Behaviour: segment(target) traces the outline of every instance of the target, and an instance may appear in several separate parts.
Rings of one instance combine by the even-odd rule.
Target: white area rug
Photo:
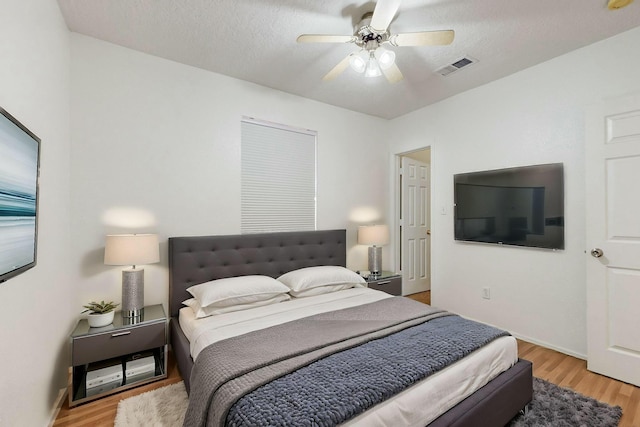
[[[188,397],[183,382],[174,384],[157,389],[135,396],[125,399],[119,402],[115,421],[115,427],[136,427],[140,426],[169,427],[182,426],[186,409],[188,405]]]

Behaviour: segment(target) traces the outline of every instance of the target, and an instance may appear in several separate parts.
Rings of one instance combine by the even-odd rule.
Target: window
[[[316,230],[316,140],[317,132],[290,127],[243,117],[241,124],[241,233],[249,233]]]

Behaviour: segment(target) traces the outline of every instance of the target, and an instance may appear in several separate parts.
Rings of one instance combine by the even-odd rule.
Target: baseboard
[[[55,402],[54,401],[54,406],[52,410],[52,414],[50,418],[49,427],[53,426],[58,415],[67,397],[68,393],[68,387],[59,390],[58,395]]]
[[[509,333],[516,338],[549,349],[554,350],[567,355],[583,360],[587,360],[587,356],[583,354],[561,347],[533,338],[508,330]],[[506,328],[499,326],[494,325],[487,322],[464,316],[467,319],[482,323],[492,326],[496,328],[506,330]]]
[[[568,349],[561,347],[539,340],[526,336],[512,332],[511,333],[513,336],[524,341],[544,347],[582,360],[587,360],[587,356],[584,354],[578,353]]]

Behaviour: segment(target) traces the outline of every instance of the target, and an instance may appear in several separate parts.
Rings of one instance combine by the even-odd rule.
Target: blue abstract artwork
[[[34,262],[36,255],[36,219],[37,197],[38,161],[39,142],[6,117],[0,114],[0,275],[19,269]]]

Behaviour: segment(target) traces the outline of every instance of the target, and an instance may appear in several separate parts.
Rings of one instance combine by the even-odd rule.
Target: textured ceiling
[[[352,44],[296,44],[296,37],[301,34],[353,34],[353,28],[363,14],[374,9],[375,2],[349,1],[286,0],[280,1],[252,0],[57,0],[70,30],[153,55],[237,78],[348,109],[385,118],[393,118],[640,25],[640,0],[623,9],[610,11],[603,0],[404,0],[390,28],[390,33],[455,29],[455,40],[450,46],[395,47],[396,61],[405,78],[400,83],[390,84],[383,77],[367,78],[349,69],[332,81],[324,82],[321,78],[349,53],[359,50]],[[476,58],[478,62],[447,77],[436,74],[436,70],[465,56]]]

